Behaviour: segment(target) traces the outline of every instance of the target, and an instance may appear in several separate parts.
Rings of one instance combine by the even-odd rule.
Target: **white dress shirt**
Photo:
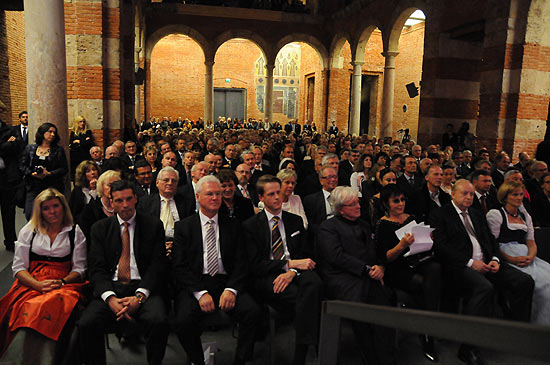
[[[141,280],[141,278],[137,265],[134,253],[134,236],[136,225],[136,212],[128,221],[128,228],[130,239],[130,280]],[[121,239],[123,234],[124,226],[124,221],[118,214],[116,215],[120,228],[120,233]],[[104,301],[112,295],[116,295],[116,293],[112,291],[107,291],[102,293],[101,297]],[[146,299],[150,294],[150,290],[143,288],[138,288],[135,292],[140,292],[145,295]],[[112,278],[113,282],[118,280],[118,262],[117,267],[114,274]]]
[[[174,220],[174,224],[180,220],[179,215],[176,204],[173,198],[169,199],[166,198],[159,194],[160,195],[161,203],[160,212],[162,212],[163,207],[168,201],[170,211],[171,211]],[[171,238],[175,237],[174,236],[174,227],[168,227],[168,225],[165,229],[165,236]]]
[[[466,228],[466,231],[472,243],[473,248],[473,252],[472,257],[468,262],[466,266],[471,267],[474,261],[477,260],[484,261],[483,251],[482,250],[479,242],[476,237],[470,234]],[[452,204],[457,212],[463,224],[465,225],[464,218],[461,214],[462,214],[462,210],[460,210],[455,204],[452,200]],[[497,257],[493,256],[492,260],[500,262]],[[473,228],[473,223],[470,217],[470,223]]]
[[[327,219],[331,217],[332,217],[333,213],[332,208],[329,201],[329,197],[331,193],[323,189],[322,190],[324,196]]]
[[[213,225],[216,235],[216,246],[218,262],[218,274],[227,274],[224,268],[221,256],[220,244],[220,240],[218,220],[218,214],[211,218],[209,218],[199,211],[199,216],[201,224],[202,237],[203,251],[203,274],[208,275],[207,263],[208,259],[207,244],[206,237],[207,239],[207,231],[209,226],[208,221],[214,221]],[[198,301],[207,291],[206,289],[202,291],[194,292],[194,296]],[[232,292],[237,296],[237,290],[230,288],[226,288],[224,289]]]
[[[71,250],[69,239],[69,233],[72,228],[70,225],[62,228],[52,243],[48,235],[39,231],[38,230],[32,243],[32,251],[38,255],[54,257],[63,257],[69,255]],[[14,277],[18,272],[29,269],[30,262],[29,258],[30,254],[29,250],[33,232],[28,222],[19,233],[18,239],[15,243],[14,255],[12,265],[12,269]],[[72,263],[71,272],[78,272],[83,279],[87,268],[87,257],[86,239],[78,224],[75,229],[74,246],[71,261]]]

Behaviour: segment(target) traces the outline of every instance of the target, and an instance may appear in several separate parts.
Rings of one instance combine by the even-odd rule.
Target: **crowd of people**
[[[241,364],[253,358],[254,342],[261,336],[267,305],[293,319],[296,331],[293,364],[304,364],[309,350],[317,348],[322,300],[326,298],[393,306],[399,293],[405,293],[416,308],[434,311],[447,310],[464,297],[463,314],[491,317],[498,313],[505,318],[548,325],[550,321],[550,264],[538,258],[534,227],[550,227],[550,178],[545,155],[533,159],[523,151],[516,165],[504,150],[492,156],[487,149],[467,150],[463,139],[444,136],[446,145],[421,146],[412,140],[398,141],[342,134],[333,122],[329,132],[319,132],[313,124],[275,123],[219,119],[216,123],[165,119],[143,122],[104,150],[95,144],[84,117],[77,118],[70,132],[70,165],[59,142],[59,130],[50,122],[39,126],[33,144],[27,136],[28,114],[22,111],[19,126],[0,125],[2,213],[6,250],[15,250],[12,266],[16,282],[0,303],[0,352],[5,353],[18,330],[28,327],[51,340],[61,342],[76,323],[82,364],[105,364],[103,334],[119,323],[140,322],[146,342],[148,364],[162,363],[169,331],[174,331],[192,363],[204,364],[200,320],[218,309],[226,312],[240,324],[234,364]],[[354,322],[353,327],[363,360],[370,364],[395,364],[394,331]],[[434,227],[432,251],[407,256],[414,238],[410,233],[399,239],[396,231],[414,220]],[[457,357],[469,364],[485,364],[477,347],[461,345]],[[430,361],[439,360],[433,337],[420,335],[422,351]],[[28,220],[16,239],[13,208],[19,202]],[[68,200],[61,194],[66,178],[72,178],[73,187]],[[168,324],[168,314],[173,305],[176,323]],[[56,326],[35,319],[44,317],[55,318]]]

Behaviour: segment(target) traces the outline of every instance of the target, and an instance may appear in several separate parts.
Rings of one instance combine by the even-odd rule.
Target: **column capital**
[[[394,51],[385,51],[380,54],[384,56],[385,57],[396,57],[399,53],[400,52]]]
[[[356,66],[361,66],[365,64],[365,62],[363,61],[351,61],[350,64],[355,67]]]
[[[204,61],[205,66],[213,67],[214,63],[215,63],[214,60],[205,60],[205,63]]]
[[[274,64],[266,64],[265,66],[267,70],[269,70],[273,71],[275,66]]]

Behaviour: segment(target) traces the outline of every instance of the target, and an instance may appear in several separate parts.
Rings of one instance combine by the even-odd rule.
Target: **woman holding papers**
[[[375,241],[379,258],[386,263],[385,281],[389,286],[401,289],[414,297],[422,309],[438,311],[441,287],[441,269],[440,264],[430,259],[423,261],[413,261],[404,255],[409,251],[409,247],[416,241],[413,234],[407,233],[400,240],[396,234],[397,230],[414,221],[414,217],[404,212],[406,201],[405,195],[396,184],[389,184],[382,189],[380,196],[380,201],[386,212],[377,225]],[[432,361],[438,360],[434,347],[433,338],[422,334],[421,339],[425,357]]]
[[[534,280],[535,286],[532,303],[531,321],[539,324],[550,325],[550,264],[543,260],[536,257],[537,251],[537,246],[534,240],[534,231],[531,217],[522,206],[524,190],[524,185],[514,181],[505,181],[498,190],[497,197],[503,207],[499,209],[492,209],[487,214],[487,219],[491,232],[499,244],[502,257],[516,268],[530,275]]]

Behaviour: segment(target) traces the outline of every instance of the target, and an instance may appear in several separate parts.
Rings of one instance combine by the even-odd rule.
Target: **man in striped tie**
[[[322,297],[322,282],[314,270],[316,265],[307,249],[305,231],[301,216],[282,211],[282,199],[280,195],[281,181],[272,175],[264,175],[258,180],[257,187],[259,198],[264,204],[265,210],[252,217],[243,223],[249,260],[250,272],[253,281],[255,292],[263,301],[276,310],[285,314],[294,314],[294,323],[296,331],[294,357],[292,364],[304,364],[309,345],[317,345],[320,314],[320,305]]]
[[[218,309],[226,312],[239,322],[239,332],[234,364],[243,364],[252,357],[255,336],[260,318],[260,309],[254,300],[246,291],[244,283],[247,274],[244,247],[241,235],[242,231],[239,222],[223,214],[217,214],[222,202],[222,193],[220,181],[216,177],[209,175],[201,178],[196,185],[196,196],[200,206],[199,212],[177,223],[175,227],[173,250],[173,275],[175,279],[177,293],[175,302],[176,318],[176,334],[193,364],[205,364],[200,337],[200,320]]]

